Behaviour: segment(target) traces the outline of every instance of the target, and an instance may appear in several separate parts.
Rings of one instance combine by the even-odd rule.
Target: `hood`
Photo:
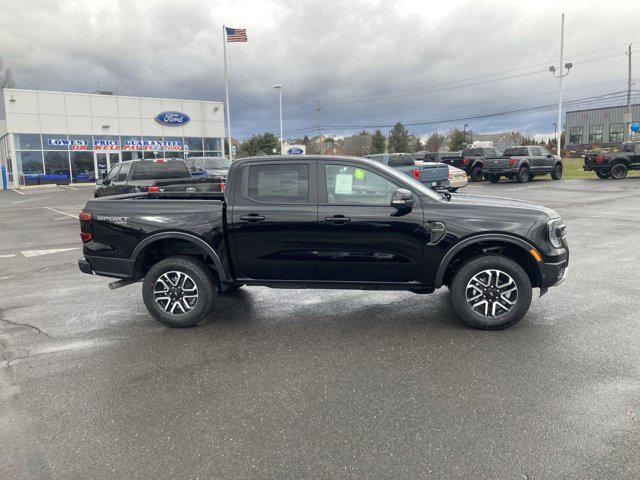
[[[456,205],[463,205],[476,206],[480,208],[487,207],[513,209],[522,211],[529,210],[533,214],[545,214],[549,219],[561,217],[556,211],[547,207],[529,201],[499,197],[469,194],[452,194],[450,203]]]

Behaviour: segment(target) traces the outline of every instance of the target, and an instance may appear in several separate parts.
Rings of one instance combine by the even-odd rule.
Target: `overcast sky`
[[[179,0],[119,0],[102,1],[0,0],[0,55],[13,72],[18,88],[90,92],[98,88],[124,95],[216,100],[224,101],[224,76],[221,34],[222,24],[247,29],[249,42],[229,44],[232,133],[239,138],[266,131],[279,131],[277,97],[272,85],[284,83],[285,132],[291,137],[316,134],[315,101],[320,99],[323,132],[338,135],[350,134],[360,126],[388,125],[400,120],[406,123],[438,122],[408,127],[412,133],[423,136],[435,130],[443,132],[466,124],[476,133],[521,130],[544,134],[552,132],[557,113],[552,110],[461,120],[470,117],[555,104],[558,85],[547,66],[559,63],[560,15],[565,11],[565,60],[575,64],[565,81],[565,99],[572,100],[625,91],[627,71],[626,44],[634,42],[635,64],[640,66],[640,2],[634,1],[439,1],[271,0],[253,1]],[[609,103],[622,104],[627,100],[613,96]],[[602,105],[602,99],[589,104]]]

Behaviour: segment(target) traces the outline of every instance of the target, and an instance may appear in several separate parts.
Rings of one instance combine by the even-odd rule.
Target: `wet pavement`
[[[30,190],[24,195],[0,191],[0,479],[173,478],[423,478],[552,479],[640,478],[640,270],[640,180],[619,181],[581,180],[550,181],[541,179],[525,185],[508,182],[474,184],[465,191],[532,200],[556,209],[566,220],[572,256],[568,281],[532,302],[531,310],[519,324],[502,332],[469,330],[455,317],[445,288],[427,296],[409,293],[245,288],[218,301],[209,319],[196,329],[171,330],[160,325],[146,313],[137,284],[114,291],[107,290],[108,279],[80,274],[75,263],[81,253],[76,215],[92,191],[85,187]]]

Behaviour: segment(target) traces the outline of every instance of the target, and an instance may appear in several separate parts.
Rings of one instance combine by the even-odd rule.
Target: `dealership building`
[[[198,156],[224,156],[224,125],[223,102],[123,96],[114,95],[109,92],[98,92],[89,94],[16,89],[4,89],[4,118],[0,118],[0,165],[3,175],[3,184],[10,188],[40,184],[92,183],[113,165],[124,160]]]
[[[588,148],[592,145],[614,146],[629,140],[640,140],[640,135],[629,130],[630,123],[637,122],[640,118],[640,105],[631,105],[631,118],[626,118],[627,109],[625,105],[572,111],[566,111],[565,130],[568,135],[568,141],[566,147],[572,149]]]

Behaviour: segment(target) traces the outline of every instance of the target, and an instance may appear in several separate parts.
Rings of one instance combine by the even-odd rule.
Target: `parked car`
[[[640,142],[624,142],[619,151],[608,153],[597,153],[595,152],[587,153],[584,158],[584,171],[594,171],[599,178],[604,179],[610,178],[615,179],[622,179],[626,177],[629,170],[640,170]]]
[[[539,288],[541,294],[565,279],[569,256],[563,221],[555,211],[523,201],[472,195],[442,195],[387,164],[363,158],[322,156],[269,156],[237,159],[232,163],[224,193],[148,192],[89,200],[79,217],[84,258],[78,260],[81,272],[122,279],[109,285],[113,289],[141,280],[144,303],[153,317],[172,328],[196,325],[211,312],[217,296],[247,285],[280,288],[311,288],[401,290],[427,294],[447,284],[453,307],[463,321],[476,328],[499,329],[515,324],[527,313],[532,297],[532,288]]]
[[[396,153],[392,154],[372,154],[365,157],[392,167],[412,177],[422,183],[435,189],[445,188],[449,185],[448,170],[444,164],[432,162],[416,162],[412,154],[408,153]]]
[[[512,179],[514,178],[520,183],[525,183],[531,181],[536,175],[549,174],[553,180],[558,180],[562,177],[563,169],[562,163],[560,158],[550,153],[546,148],[539,146],[518,146],[506,148],[502,156],[485,159],[484,168],[490,182],[497,184],[502,176]]]
[[[484,176],[484,169],[485,159],[490,157],[494,158],[502,155],[502,151],[496,148],[480,147],[462,149],[461,155],[446,155],[442,157],[442,162],[456,167],[465,170],[469,178],[473,182],[478,182],[483,180]]]
[[[225,157],[190,157],[184,160],[192,176],[206,176],[214,178],[218,178],[222,182],[226,181],[228,171],[231,164],[231,160]]]
[[[449,184],[447,188],[448,192],[456,192],[460,188],[468,186],[468,179],[467,175],[465,171],[454,166],[448,165],[449,180]]]
[[[193,179],[184,161],[180,159],[148,159],[146,160],[134,160],[118,163],[102,178],[96,179],[96,189],[93,197],[99,197],[146,191],[194,191],[209,192],[220,191],[224,189],[224,182],[217,178],[202,177]]]

